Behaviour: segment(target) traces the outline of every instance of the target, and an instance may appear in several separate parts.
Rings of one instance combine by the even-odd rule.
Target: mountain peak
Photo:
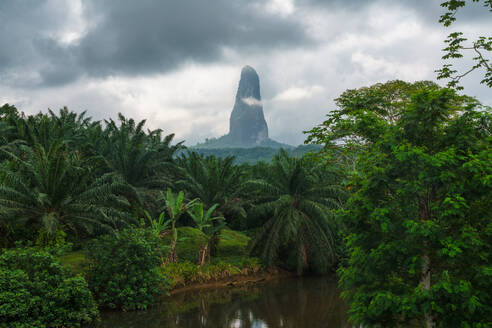
[[[264,116],[261,100],[259,77],[256,71],[250,66],[244,66],[241,71],[241,75],[234,106],[230,118],[230,128],[229,137],[233,143],[243,146],[251,146],[259,144],[263,141],[268,138],[268,128]]]
[[[259,77],[255,69],[247,65],[242,68],[241,73],[240,80],[236,96],[236,102],[242,99],[253,98],[257,100],[261,100],[260,88]]]
[[[233,109],[230,116],[230,125],[229,134],[213,140],[208,140],[203,144],[196,146],[199,148],[214,148],[231,147],[246,148],[257,147],[282,148],[289,148],[289,145],[279,143],[273,140],[268,137],[268,127],[264,117],[263,106],[261,100],[259,76],[253,67],[247,65],[242,68],[234,105]]]

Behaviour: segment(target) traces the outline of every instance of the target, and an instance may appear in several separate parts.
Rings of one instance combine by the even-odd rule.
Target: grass
[[[88,263],[86,255],[82,252],[71,252],[66,254],[59,257],[58,258],[60,262],[63,266],[69,267],[75,274],[83,274],[87,271],[88,267]]]
[[[242,258],[232,257],[234,258],[215,258],[202,267],[196,264],[187,261],[167,264],[161,267],[161,273],[169,279],[170,287],[172,288],[184,286],[196,283],[202,283],[215,281],[239,275],[247,275],[256,273],[261,271],[262,268],[257,258],[242,257]],[[233,259],[235,263],[225,262],[229,259]]]
[[[227,229],[222,229],[219,238],[219,242],[217,246],[217,253],[218,257],[223,257],[246,256],[248,253],[248,244],[251,238],[242,233],[238,231]]]

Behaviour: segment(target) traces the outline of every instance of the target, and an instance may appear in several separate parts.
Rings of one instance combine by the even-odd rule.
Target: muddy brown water
[[[236,287],[227,287],[188,291],[179,293],[165,299],[157,305],[147,311],[129,312],[104,312],[97,328],[182,328],[197,328],[201,327],[222,328],[342,328],[351,327],[347,322],[347,306],[340,298],[340,293],[334,280],[328,277],[307,277],[303,278],[286,278],[263,282],[248,286]]]

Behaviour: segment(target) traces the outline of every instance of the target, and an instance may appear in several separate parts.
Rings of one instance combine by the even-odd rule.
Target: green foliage
[[[106,123],[106,127],[103,131],[97,146],[98,151],[105,159],[111,171],[116,172],[122,177],[124,181],[135,188],[138,192],[138,197],[129,197],[132,202],[137,203],[141,201],[146,202],[150,193],[159,191],[170,185],[170,173],[173,169],[173,157],[174,153],[183,147],[181,142],[175,145],[171,144],[175,134],[172,134],[162,137],[162,129],[150,130],[146,133],[144,129],[145,119],[137,123],[132,119],[128,119],[121,114],[118,114],[119,125],[110,118]]]
[[[262,172],[262,177],[248,182],[249,188],[257,195],[259,204],[255,209],[257,215],[265,219],[264,223],[253,242],[252,247],[253,252],[259,254],[265,265],[272,266],[277,260],[281,251],[295,252],[297,260],[297,268],[298,274],[307,269],[325,273],[336,260],[334,210],[341,206],[345,191],[337,183],[337,177],[321,167],[314,164],[310,161],[289,157],[285,151],[280,151],[266,171]]]
[[[47,229],[41,228],[38,232],[38,236],[36,240],[36,246],[43,247],[54,247],[63,246],[66,242],[66,234],[63,230],[58,230],[54,233],[48,233]]]
[[[171,220],[165,220],[165,212],[163,212],[159,215],[158,219],[152,219],[152,218],[149,212],[145,210],[144,213],[147,218],[150,225],[150,228],[154,235],[159,236],[167,229],[168,229],[170,224],[171,224]]]
[[[176,228],[176,224],[179,218],[188,210],[192,208],[199,199],[194,199],[189,202],[185,202],[184,196],[184,192],[180,191],[176,196],[168,187],[166,195],[162,194],[166,205],[166,209],[170,218],[171,229],[171,233],[170,250],[167,257],[166,262],[177,262],[176,244],[178,237],[178,231]]]
[[[483,69],[484,73],[481,83],[486,85],[492,88],[492,63],[487,56],[487,52],[492,53],[492,36],[478,36],[475,40],[470,43],[466,43],[467,39],[462,32],[451,32],[445,42],[448,45],[442,50],[446,53],[441,58],[445,60],[455,60],[464,57],[464,53],[470,53],[474,56],[472,59],[474,63],[469,69],[460,74],[457,70],[453,68],[453,64],[444,64],[442,68],[436,71],[438,74],[438,79],[450,79],[447,85],[449,87],[454,87],[461,91],[464,88],[459,85],[461,79],[473,71]],[[448,28],[456,19],[456,15],[459,9],[467,5],[467,0],[449,0],[441,3],[441,7],[445,8],[447,12],[440,16],[439,22]],[[492,13],[492,0],[472,0],[472,2],[478,2],[484,6],[483,10],[487,10]]]
[[[125,311],[132,310],[142,310],[153,304],[157,295],[162,293],[166,287],[166,282],[159,273],[158,267],[161,262],[161,256],[158,239],[151,231],[143,229],[126,229],[112,234],[100,237],[89,246],[88,257],[90,261],[88,276],[89,285],[94,292],[96,298],[101,306],[121,309]]]
[[[205,208],[209,208],[215,204],[219,204],[216,213],[221,216],[225,217],[227,224],[234,228],[239,228],[246,218],[246,202],[241,191],[241,187],[244,180],[244,171],[241,167],[235,166],[233,157],[219,158],[212,156],[204,157],[193,152],[185,156],[181,156],[177,161],[181,177],[176,183],[191,195],[200,199],[203,203]],[[211,253],[215,254],[215,235],[211,245]]]
[[[217,247],[217,256],[223,258],[223,257],[238,256],[243,256],[247,255],[248,251],[248,245],[251,239],[251,238],[238,231],[233,230],[224,228],[220,231],[219,240]]]
[[[217,231],[218,231],[223,227],[223,223],[219,225],[214,225],[214,221],[222,221],[224,218],[220,216],[212,217],[213,212],[214,212],[218,205],[219,204],[215,204],[206,211],[204,211],[203,203],[200,202],[196,204],[192,208],[188,210],[188,213],[194,222],[198,230],[202,231],[206,235],[210,237]]]
[[[186,261],[175,263],[170,263],[162,266],[161,271],[162,275],[169,279],[171,288],[174,288],[191,284],[213,282],[239,275],[244,275],[257,273],[262,269],[257,258],[238,257],[233,259],[233,263],[228,262],[229,258],[225,259],[215,259],[210,263],[203,266]]]
[[[199,230],[195,228],[186,226],[187,227],[178,227],[177,229],[179,237],[177,241],[176,248],[177,255],[180,260],[192,262],[196,262],[198,253],[200,249],[200,246],[207,242],[208,238],[204,233]],[[169,233],[162,236],[161,241],[162,247],[168,248],[171,239],[171,235]]]
[[[194,199],[186,203],[184,197],[184,191],[180,191],[176,196],[168,187],[166,195],[162,194],[162,196],[165,201],[167,211],[170,218],[175,225],[177,220],[197,203],[198,199]]]
[[[113,228],[133,218],[128,215],[130,208],[136,217],[143,215],[142,208],[148,208],[152,214],[159,210],[158,197],[160,191],[170,184],[173,171],[173,153],[182,147],[181,144],[172,145],[173,135],[162,136],[162,130],[144,131],[144,121],[137,124],[134,120],[119,116],[120,125],[111,120],[107,121],[105,127],[99,122],[85,116],[85,112],[78,114],[63,107],[57,114],[50,110],[46,114],[26,115],[13,106],[5,105],[0,108],[0,184],[10,189],[2,191],[4,204],[11,211],[18,210],[24,203],[14,204],[12,200],[18,201],[16,191],[21,194],[26,193],[31,208],[34,204],[46,208],[47,216],[40,215],[46,223],[42,225],[51,237],[58,223],[62,223],[64,232],[70,232],[68,237],[70,241],[73,232],[77,233],[77,238],[93,234],[97,230],[106,230],[109,226]],[[91,218],[83,217],[76,221],[78,226],[60,221],[60,211],[58,201],[62,203],[77,203],[81,197],[80,190],[88,190],[83,196],[90,197],[91,206],[81,206],[85,213],[91,212]],[[0,216],[6,221],[0,222],[0,228],[6,230],[9,238],[18,238],[19,231],[23,229],[25,218],[9,217],[11,214]],[[97,195],[89,191],[94,186],[108,189]],[[79,216],[80,208],[72,210],[74,216]],[[92,218],[92,214],[99,210],[103,210]],[[42,224],[34,224],[37,231]]]
[[[31,248],[4,250],[0,255],[0,327],[4,328],[11,327],[19,328],[48,327],[78,327],[82,324],[91,322],[98,314],[97,307],[85,280],[80,276],[73,277],[69,270],[61,266],[52,255],[42,250]]]
[[[75,274],[79,274],[86,275],[88,271],[89,265],[86,253],[79,251],[77,252],[70,252],[62,255],[57,258],[60,264],[71,269]]]
[[[190,150],[205,157],[212,156],[220,158],[234,157],[234,164],[245,164],[243,163],[255,164],[261,161],[270,162],[279,151],[279,148],[275,147],[264,147],[242,148],[202,148],[198,147],[192,147]],[[316,145],[302,145],[295,147],[287,147],[287,144],[284,148],[291,156],[300,157],[309,152],[318,151],[320,147]]]
[[[37,144],[32,147],[20,146],[21,156],[7,152],[15,163],[3,172],[3,181],[0,185],[0,220],[12,229],[27,226],[43,229],[49,238],[55,238],[58,230],[92,234],[99,230],[108,230],[120,224],[125,224],[130,218],[127,211],[129,207],[117,194],[124,192],[132,192],[127,186],[111,174],[106,174],[96,179],[91,173],[91,169],[88,165],[90,158],[82,158],[69,152],[67,146],[61,142],[55,142],[46,150],[41,144]],[[54,241],[45,240],[46,244]]]
[[[204,203],[199,202],[192,207],[192,208],[188,210],[188,214],[192,219],[198,229],[204,233],[207,238],[207,241],[201,245],[200,250],[198,254],[198,261],[201,266],[210,259],[210,252],[211,242],[214,237],[225,225],[224,218],[221,216],[212,217],[213,212],[215,211],[219,204],[215,204],[206,211],[204,211]]]
[[[200,266],[189,261],[182,261],[178,263],[169,263],[165,265],[161,268],[161,272],[170,282],[170,287],[173,288],[187,284],[197,282],[199,281]]]
[[[491,153],[492,115],[474,99],[457,95],[454,91],[431,84],[424,88],[420,82],[415,84],[397,83],[405,97],[394,98],[397,105],[385,102],[388,94],[378,91],[395,87],[394,81],[383,87],[379,85],[358,90],[349,90],[338,99],[339,109],[331,112],[327,121],[312,131],[312,137],[332,148],[344,140],[344,146],[358,144],[357,163],[348,183],[351,193],[342,217],[349,258],[340,271],[344,297],[349,301],[351,319],[366,326],[396,326],[418,321],[428,327],[490,327],[492,315],[491,296],[492,216],[492,168]]]
[[[176,184],[185,190],[193,197],[199,198],[204,204],[207,209],[215,204],[219,204],[219,212],[224,212],[230,207],[232,211],[237,202],[236,198],[242,181],[242,174],[241,169],[233,164],[233,157],[219,158],[212,156],[204,157],[192,152],[187,155],[183,155],[177,160],[181,177]]]

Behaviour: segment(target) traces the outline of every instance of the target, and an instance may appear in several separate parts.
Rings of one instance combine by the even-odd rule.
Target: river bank
[[[296,277],[297,273],[275,268],[273,269],[265,270],[258,272],[234,275],[217,279],[212,279],[205,281],[176,286],[169,291],[169,295],[173,295],[185,292],[197,290],[208,290],[216,288],[229,287],[237,287],[253,285],[264,282],[268,282],[275,279],[288,278]]]

